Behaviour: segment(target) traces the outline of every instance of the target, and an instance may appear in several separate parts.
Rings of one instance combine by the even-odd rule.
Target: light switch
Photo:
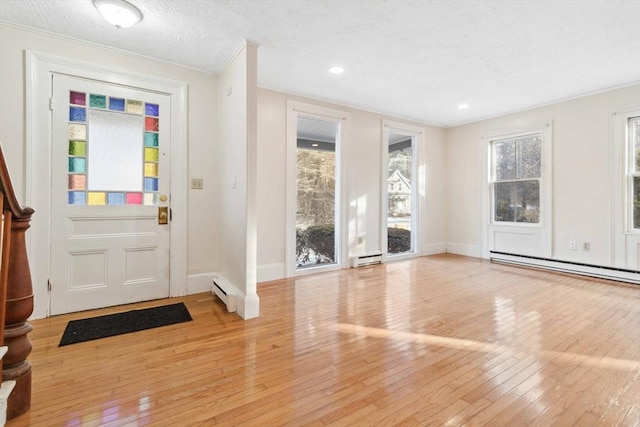
[[[201,178],[192,178],[191,181],[191,188],[194,189],[203,189],[203,179]]]

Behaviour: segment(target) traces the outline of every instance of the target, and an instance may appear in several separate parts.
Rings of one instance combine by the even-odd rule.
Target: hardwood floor
[[[452,255],[442,255],[259,284],[261,317],[247,321],[229,312],[210,293],[138,304],[134,308],[184,301],[195,321],[63,347],[56,347],[68,320],[127,310],[127,306],[32,321],[33,397],[30,412],[9,422],[7,426],[182,426],[191,425],[266,426],[282,425],[399,426],[481,425],[494,426],[640,426],[640,287],[504,265]]]

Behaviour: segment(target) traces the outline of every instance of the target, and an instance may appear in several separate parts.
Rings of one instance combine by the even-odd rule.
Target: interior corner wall
[[[597,265],[610,266],[612,262],[612,231],[611,204],[613,200],[613,185],[611,181],[610,138],[610,127],[612,111],[640,101],[640,85],[634,85],[491,119],[446,129],[446,176],[448,224],[447,233],[447,251],[480,257],[482,237],[481,156],[486,154],[480,150],[481,137],[489,133],[522,129],[552,120],[552,210],[553,222],[552,233],[553,259]],[[578,241],[578,250],[569,250],[569,240]],[[590,242],[590,251],[583,251],[581,242]]]
[[[256,297],[255,272],[255,249],[256,245],[255,216],[255,200],[256,126],[256,58],[257,58],[255,45],[246,44],[227,65],[218,78],[218,140],[215,165],[218,193],[216,207],[218,214],[217,234],[215,238],[218,246],[218,262],[217,273],[226,283],[239,290],[241,300]],[[245,312],[246,306],[242,302],[238,308],[239,314],[244,318],[256,317],[258,313],[251,310]]]
[[[188,85],[187,124],[188,142],[188,176],[203,178],[204,190],[189,190],[186,182],[184,188],[188,193],[187,274],[194,275],[215,271],[216,247],[215,211],[217,207],[214,196],[216,183],[212,165],[215,159],[216,103],[216,79],[213,75],[89,44],[0,23],[0,139],[18,198],[25,204],[26,173],[25,60],[25,50],[40,52],[99,65],[107,68],[184,82]],[[33,217],[32,227],[40,226],[37,211]],[[34,283],[34,287],[47,284]]]
[[[423,254],[444,252],[446,237],[445,191],[443,184],[445,173],[444,129],[383,115],[266,89],[258,88],[258,158],[257,171],[258,175],[257,208],[258,239],[257,258],[259,282],[279,279],[285,277],[286,195],[286,167],[287,99],[348,112],[351,116],[350,135],[347,157],[348,161],[347,170],[348,222],[356,231],[356,236],[349,235],[349,256],[380,251],[381,213],[381,187],[382,119],[389,119],[422,127],[424,131],[424,147],[422,147],[426,179],[426,206],[421,226],[423,231],[419,249]],[[355,236],[363,238],[360,243]]]

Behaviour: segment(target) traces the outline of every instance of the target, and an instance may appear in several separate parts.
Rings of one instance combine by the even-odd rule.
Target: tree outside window
[[[493,161],[492,165],[493,213],[494,222],[540,223],[540,190],[541,168],[541,134],[528,135],[491,141],[492,147]]]

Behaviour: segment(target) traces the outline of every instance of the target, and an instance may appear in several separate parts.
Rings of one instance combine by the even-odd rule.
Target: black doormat
[[[190,321],[192,317],[183,302],[170,305],[155,307],[84,319],[70,321],[67,326],[58,347],[112,336]]]

